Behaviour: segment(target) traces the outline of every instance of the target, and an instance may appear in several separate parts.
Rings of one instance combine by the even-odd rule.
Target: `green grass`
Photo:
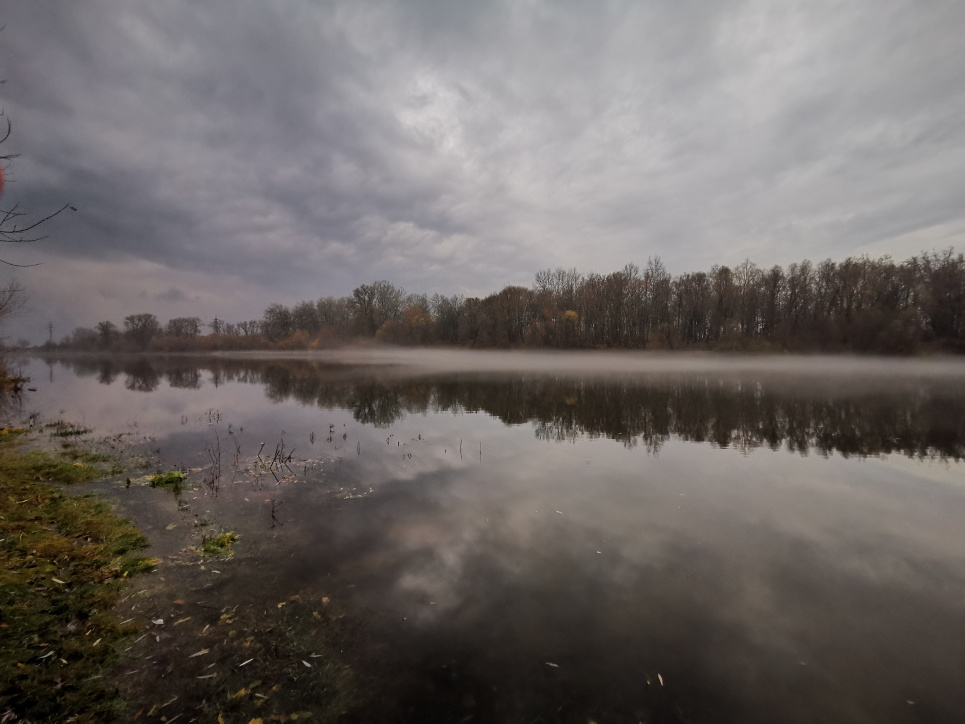
[[[203,555],[214,557],[227,557],[234,554],[230,547],[240,538],[235,532],[231,531],[222,533],[216,536],[203,536],[200,550]]]
[[[102,471],[83,462],[67,462],[40,451],[20,452],[16,443],[23,431],[0,430],[0,712],[12,712],[16,721],[105,721],[117,715],[119,703],[116,691],[105,685],[101,675],[118,661],[121,643],[141,626],[136,623],[121,623],[113,610],[125,578],[153,567],[155,561],[135,553],[148,544],[147,539],[127,521],[118,518],[107,504],[90,496],[70,496],[55,484],[79,483],[103,476]]]
[[[160,487],[172,490],[175,494],[183,491],[183,484],[186,479],[186,475],[179,471],[171,471],[166,473],[159,473],[150,478],[149,483],[151,487]]]

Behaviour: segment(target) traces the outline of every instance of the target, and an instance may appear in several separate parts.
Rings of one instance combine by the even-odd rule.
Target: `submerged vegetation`
[[[572,268],[537,272],[532,288],[512,285],[482,298],[407,293],[386,280],[358,286],[350,296],[299,302],[292,307],[269,304],[261,319],[230,323],[217,318],[206,324],[198,317],[173,318],[165,326],[151,313],[131,314],[123,320],[123,330],[111,321],[102,321],[93,328],[78,328],[58,344],[48,343],[44,348],[159,352],[267,349],[288,350],[320,349],[366,339],[401,345],[452,344],[475,347],[706,349],[761,351],[858,351],[909,354],[921,349],[965,350],[965,256],[949,248],[896,262],[889,257],[862,257],[761,268],[748,260],[734,267],[723,266],[672,276],[658,258],[649,260],[644,270],[632,263],[611,274],[583,274]]]
[[[129,521],[119,519],[107,504],[88,495],[72,495],[56,485],[85,482],[106,474],[69,450],[67,462],[43,451],[23,452],[18,445],[25,431],[7,428],[0,432],[0,551],[0,697],[0,712],[5,720],[57,720],[100,721],[115,717],[120,703],[116,692],[102,677],[118,660],[122,643],[141,628],[138,623],[120,620],[114,611],[124,578],[151,569],[157,561],[137,554],[149,542]]]
[[[80,426],[62,420],[58,420],[53,422],[45,424],[43,429],[47,430],[52,438],[58,437],[65,438],[82,436],[92,432],[91,428]]]
[[[213,536],[203,536],[200,548],[202,554],[212,557],[229,557],[233,555],[231,547],[240,537],[233,531],[229,531]]]
[[[150,487],[159,487],[169,489],[176,493],[180,493],[183,489],[183,484],[186,479],[186,475],[180,471],[172,471],[165,473],[159,473],[149,478],[149,483]]]

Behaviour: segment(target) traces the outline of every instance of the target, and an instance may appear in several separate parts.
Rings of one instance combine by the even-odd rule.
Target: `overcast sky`
[[[556,266],[607,273],[658,255],[673,274],[751,260],[762,266],[867,253],[904,259],[921,251],[965,244],[965,2],[939,0],[570,2],[172,2],[0,0],[0,95],[14,131],[1,152],[12,154],[0,208],[19,204],[37,216],[69,202],[78,208],[48,223],[41,243],[0,248],[3,260],[39,267],[0,270],[0,281],[16,276],[31,292],[30,307],[2,333],[41,342],[52,320],[56,339],[74,328],[139,312],[236,320],[260,317],[266,304],[349,294],[357,285],[385,278],[410,292],[485,295],[513,282],[530,286],[537,270]]]

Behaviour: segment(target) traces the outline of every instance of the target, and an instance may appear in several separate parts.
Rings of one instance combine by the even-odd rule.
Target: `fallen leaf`
[[[302,662],[306,667],[311,668],[312,668],[312,665],[308,662],[304,660],[302,660]]]
[[[209,653],[209,649],[203,649],[189,656],[188,658],[192,658],[203,655]]]
[[[545,662],[547,666],[549,666],[553,668],[559,668],[559,665],[555,663],[549,662]]]
[[[152,623],[156,625],[164,625],[164,620],[160,618],[152,620]]]
[[[64,585],[65,585],[66,582],[61,580],[57,578],[51,578],[52,581],[59,584]]]
[[[662,687],[664,684],[661,674],[658,673],[657,677]]]

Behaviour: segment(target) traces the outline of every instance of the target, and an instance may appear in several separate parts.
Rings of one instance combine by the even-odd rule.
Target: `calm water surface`
[[[472,721],[903,722],[965,721],[965,365],[958,361],[919,362],[619,355],[373,354],[303,357],[30,360],[27,371],[36,387],[25,407],[110,432],[146,434],[165,467],[205,468],[219,449],[222,469],[216,494],[192,497],[182,516],[206,516],[244,534],[219,594],[270,603],[305,590],[325,591],[366,621],[360,664],[381,672],[366,717],[391,721]],[[269,459],[278,449],[291,461],[275,478],[246,473],[258,453]],[[143,518],[161,553],[178,543]],[[167,500],[164,491],[115,488],[114,493]]]

